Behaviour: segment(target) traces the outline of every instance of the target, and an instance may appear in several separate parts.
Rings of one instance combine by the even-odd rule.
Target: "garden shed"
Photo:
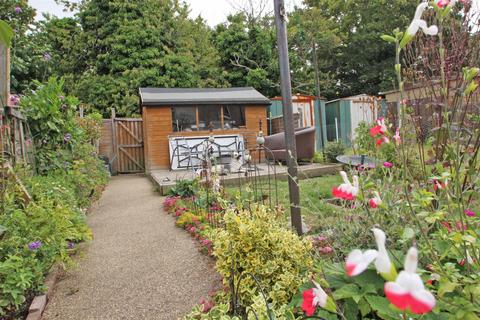
[[[378,110],[382,108],[379,101],[376,97],[363,94],[359,95],[343,98],[330,101],[325,104],[325,118],[326,135],[327,141],[341,141],[348,146],[351,146],[352,141],[355,137],[355,130],[362,121],[369,123],[373,123],[378,116]]]
[[[292,97],[292,103],[294,122],[294,128],[315,127],[316,131],[315,136],[315,146],[316,150],[321,150],[324,143],[322,143],[322,137],[325,137],[326,133],[324,124],[322,124],[322,119],[325,119],[325,102],[324,98],[318,99],[314,96],[297,94]],[[283,124],[283,105],[281,97],[272,98],[272,103],[269,109],[269,134],[276,134],[284,131]]]
[[[211,136],[215,136],[215,141],[227,151],[235,152],[239,149],[254,149],[257,134],[262,129],[266,130],[267,122],[266,118],[267,108],[271,101],[252,87],[243,88],[221,88],[217,89],[191,88],[140,88],[140,103],[143,122],[145,165],[146,172],[159,169],[186,169],[190,164],[182,154],[187,152],[177,152],[180,146],[194,146],[200,144]]]

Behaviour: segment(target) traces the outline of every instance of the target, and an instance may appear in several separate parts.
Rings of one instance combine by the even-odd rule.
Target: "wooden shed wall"
[[[179,132],[173,132],[172,125],[172,114],[171,107],[160,106],[156,107],[147,107],[143,106],[142,114],[144,125],[144,138],[145,164],[147,172],[160,169],[167,169],[170,167],[169,144],[168,137],[181,136],[191,136],[208,135],[209,131]],[[259,130],[259,123],[261,119],[263,132],[266,134],[267,130],[266,106],[246,106],[245,111],[246,125],[246,129],[222,130],[215,130],[212,132],[216,135],[240,134],[244,136],[247,144],[247,148],[254,148],[256,141],[256,136]]]

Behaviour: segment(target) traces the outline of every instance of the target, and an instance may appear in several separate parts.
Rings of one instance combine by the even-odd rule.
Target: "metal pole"
[[[320,84],[319,77],[318,63],[317,50],[317,45],[315,40],[313,43],[313,59],[315,75],[316,95],[317,95],[318,105],[319,114],[320,128],[321,146],[322,150],[324,149],[324,141],[323,126],[323,122],[322,105],[320,100],[321,96]]]
[[[275,19],[277,31],[277,40],[279,55],[279,60],[282,95],[283,107],[283,116],[287,156],[288,176],[292,227],[296,230],[299,235],[303,234],[300,204],[300,196],[298,184],[297,158],[294,125],[292,101],[292,96],[290,72],[287,37],[286,20],[286,13],[284,4],[284,0],[274,0]]]

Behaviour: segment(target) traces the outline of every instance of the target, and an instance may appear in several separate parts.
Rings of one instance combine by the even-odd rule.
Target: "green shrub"
[[[232,262],[235,262],[235,284],[238,280],[239,276],[243,273],[253,274],[258,278],[272,305],[279,306],[288,303],[309,272],[312,262],[310,255],[311,246],[310,242],[300,239],[297,235],[281,226],[272,213],[265,206],[256,206],[251,212],[243,211],[238,214],[230,210],[225,214],[225,230],[220,230],[213,236],[214,254],[217,259],[217,270],[223,278],[224,284],[228,285],[231,276]],[[246,305],[252,304],[255,298],[260,292],[252,277],[247,276],[242,280],[239,292],[242,300]]]
[[[68,255],[69,245],[91,239],[91,233],[86,223],[84,215],[78,206],[74,191],[69,186],[66,180],[51,176],[37,176],[29,178],[24,177],[24,181],[33,200],[26,205],[22,200],[21,195],[13,182],[8,182],[4,185],[9,196],[4,198],[0,215],[0,225],[4,231],[1,236],[0,247],[0,316],[7,315],[14,318],[27,297],[42,290],[44,277],[54,263],[58,261],[68,265],[72,263]],[[41,243],[40,247],[33,250],[28,245],[35,242]]]
[[[354,144],[357,150],[357,154],[369,154],[376,148],[375,144],[375,140],[371,138],[370,131],[371,125],[365,121],[363,121],[358,124],[358,126],[355,130],[355,134],[356,138],[355,139]]]
[[[325,161],[324,162],[324,157],[322,153],[316,152],[315,153],[313,159],[312,157],[312,162],[317,163],[324,163]]]
[[[179,196],[183,198],[187,197],[191,197],[195,195],[197,190],[198,182],[195,178],[194,180],[178,180],[173,188],[170,189],[168,193],[169,196]]]
[[[15,179],[0,181],[0,278],[0,318],[13,319],[20,318],[28,298],[42,291],[44,278],[54,263],[59,262],[67,266],[73,263],[68,254],[75,243],[91,240],[91,233],[87,225],[84,212],[100,194],[109,177],[102,162],[98,159],[94,145],[100,135],[101,119],[97,114],[80,119],[76,114],[77,98],[65,96],[62,91],[63,81],[52,78],[45,84],[36,84],[38,89],[22,99],[22,106],[33,135],[36,148],[35,157],[38,175],[32,176],[20,168],[15,168],[16,173],[25,186],[31,196],[31,201],[26,202]]]
[[[324,150],[324,154],[328,162],[337,162],[336,157],[345,153],[346,148],[344,144],[340,141],[336,142],[328,142]]]

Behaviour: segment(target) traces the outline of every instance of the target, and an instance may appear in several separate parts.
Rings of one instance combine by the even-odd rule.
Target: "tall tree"
[[[188,18],[188,7],[175,0],[141,0],[137,1],[119,0],[106,1],[98,0],[89,0],[80,7],[79,17],[83,32],[82,38],[85,48],[86,69],[80,79],[77,91],[79,97],[105,112],[111,107],[116,107],[119,114],[130,115],[138,112],[138,101],[137,94],[139,86],[178,87],[192,87],[222,84],[221,73],[217,66],[217,54],[210,41],[210,32],[203,21],[199,19],[193,21]]]
[[[0,20],[5,20],[13,29],[14,35],[11,47],[11,91],[15,93],[21,93],[28,89],[32,82],[32,80],[41,79],[44,75],[48,73],[48,54],[49,48],[44,44],[33,41],[36,25],[34,18],[36,14],[35,10],[29,5],[27,0],[4,0],[0,2]]]
[[[227,22],[219,25],[215,28],[214,35],[214,41],[217,49],[220,55],[220,62],[229,83],[233,86],[253,86],[267,96],[274,96],[279,94],[279,76],[274,24],[271,17],[263,17],[256,19],[248,18],[243,12],[227,17]]]
[[[318,8],[312,8],[297,8],[289,15],[289,26],[288,30],[289,36],[290,54],[292,74],[292,87],[294,92],[315,95],[317,94],[315,79],[315,66],[318,70],[319,76],[320,92],[322,96],[332,97],[336,96],[335,89],[337,82],[335,71],[331,68],[335,61],[335,57],[342,48],[343,36],[336,23],[324,18],[320,13]]]
[[[390,33],[396,28],[404,28],[410,21],[414,14],[417,2],[409,0],[398,0],[394,1],[380,0],[305,0],[305,7],[309,9],[317,9],[314,19],[322,19],[330,22],[338,28],[342,43],[327,56],[330,61],[331,65],[327,67],[336,82],[328,96],[347,96],[362,93],[377,94],[382,90],[391,88],[394,78],[392,65],[394,64],[394,51],[391,46],[379,38],[383,34]],[[320,59],[326,59],[323,55]]]

